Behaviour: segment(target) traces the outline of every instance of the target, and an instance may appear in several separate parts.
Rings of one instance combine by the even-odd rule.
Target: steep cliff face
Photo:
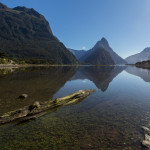
[[[48,22],[47,21],[43,16],[33,9],[29,9],[25,7],[16,7],[12,9],[9,8],[1,3],[0,4],[0,51],[2,51],[6,53],[9,57],[13,57],[28,60],[34,59],[35,60],[41,60],[41,62],[45,62],[55,64],[77,64],[78,62],[73,54],[69,52],[67,48],[54,36]]]

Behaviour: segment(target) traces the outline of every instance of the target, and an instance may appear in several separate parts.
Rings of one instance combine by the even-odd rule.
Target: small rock
[[[37,100],[36,102],[34,102],[33,106],[37,108],[41,107],[40,106],[40,104]]]
[[[40,107],[40,103],[37,101],[35,102],[34,103],[34,104],[29,106],[28,110],[30,110],[30,111],[36,108],[39,108]]]
[[[141,127],[144,131],[149,132],[150,132],[150,129],[144,126]]]
[[[27,94],[23,94],[18,97],[20,99],[24,99],[28,97],[28,95]]]
[[[150,142],[150,136],[147,134],[145,134],[145,140]]]
[[[150,141],[143,140],[142,143],[142,145],[148,148],[149,150],[150,148]]]

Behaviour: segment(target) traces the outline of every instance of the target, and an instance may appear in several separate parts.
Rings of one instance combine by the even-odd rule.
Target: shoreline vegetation
[[[47,66],[51,67],[49,66],[53,67],[66,66],[76,66],[78,67],[83,66],[87,67],[85,66],[98,66],[96,67],[101,66],[101,67],[104,66],[135,66],[139,68],[146,69],[150,69],[150,60],[146,61],[138,62],[136,64],[132,64],[116,65],[100,65],[84,64],[81,63],[77,64],[46,64],[48,63],[37,64],[39,63],[35,64],[37,63],[32,64],[28,63],[30,64],[23,62],[24,63],[17,61],[19,62],[15,62],[15,61],[8,58],[3,58],[8,61],[6,62],[8,63],[1,63],[1,57],[0,60],[0,69],[9,68],[15,68],[30,67],[49,67]]]
[[[1,116],[0,117],[0,125],[1,125],[15,121],[17,121],[17,123],[22,123],[22,122],[38,118],[48,113],[55,111],[55,110],[68,105],[71,105],[79,103],[85,99],[85,98],[97,90],[89,89],[91,90],[81,90],[74,93],[70,95],[60,98],[59,98],[52,100],[41,102],[37,101],[32,104],[33,105],[22,107],[24,108],[17,109],[17,110],[6,113]],[[28,96],[27,94],[23,94],[18,97],[18,98],[24,99]]]
[[[77,64],[56,64],[46,63],[46,61],[38,59],[31,59],[25,60],[14,58],[10,58],[6,56],[8,55],[4,54],[6,53],[0,52],[0,69],[3,68],[1,69],[6,68],[10,68],[8,67],[13,68],[28,67],[40,67],[44,66],[42,67],[47,66],[115,66],[117,65],[113,65],[107,64],[109,65],[103,64],[99,65],[95,64],[96,65],[92,64],[84,63],[81,62]]]
[[[135,66],[139,68],[146,69],[150,69],[150,60],[146,60],[148,61],[137,62],[136,64],[126,64],[130,66]]]

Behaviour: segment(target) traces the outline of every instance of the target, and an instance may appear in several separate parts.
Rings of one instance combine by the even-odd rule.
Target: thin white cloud
[[[83,45],[82,50],[86,50],[86,47],[84,46]]]
[[[86,83],[86,80],[81,81],[84,83]]]

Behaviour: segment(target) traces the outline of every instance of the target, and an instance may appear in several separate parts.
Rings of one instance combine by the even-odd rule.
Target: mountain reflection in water
[[[76,67],[36,67],[32,68],[28,67],[30,68],[22,68],[13,70],[13,72],[8,69],[4,70],[5,69],[1,70],[0,79],[0,105],[0,114],[23,107],[24,106],[32,104],[35,101],[45,101],[51,99],[56,92],[65,84],[67,80],[72,77],[76,70]],[[18,95],[19,96],[24,93],[25,93],[29,95],[27,99],[26,100],[22,100],[18,99]]]
[[[125,69],[126,69],[126,66],[111,66],[107,67],[109,66],[96,67],[90,66],[92,67],[83,67],[77,70],[77,71],[73,77],[71,78],[72,80],[83,79],[87,79],[91,81],[95,84],[97,88],[103,90],[101,91],[106,91],[110,83],[115,77]]]
[[[138,68],[134,66],[128,66],[126,70],[126,72],[127,72],[133,75],[137,76],[141,78],[146,82],[150,82],[150,70],[146,69]]]

